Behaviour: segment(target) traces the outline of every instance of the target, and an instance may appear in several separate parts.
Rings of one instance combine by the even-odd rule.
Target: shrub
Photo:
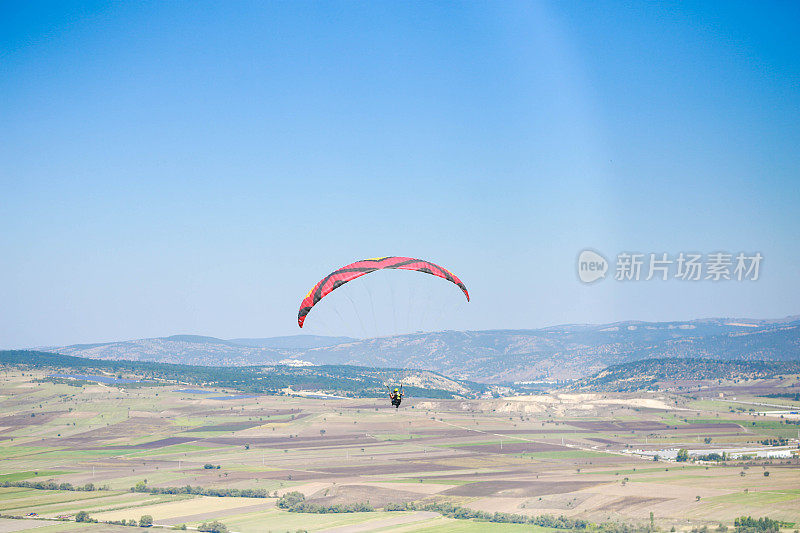
[[[304,494],[298,491],[292,491],[286,493],[278,499],[276,504],[278,508],[285,509],[291,509],[304,502],[305,498]]]
[[[235,497],[258,498],[265,498],[269,497],[267,490],[260,488],[256,489],[220,488],[206,488],[198,486],[187,485],[180,487],[149,487],[141,481],[135,486],[130,488],[130,492],[143,492],[153,494],[186,494],[219,497]]]
[[[737,532],[742,533],[768,533],[779,532],[782,527],[789,527],[790,524],[779,520],[771,519],[767,517],[761,517],[757,519],[753,518],[750,516],[743,516],[735,519],[734,524]]]
[[[198,527],[198,531],[202,532],[213,533],[228,533],[228,528],[222,523],[216,520],[210,522],[205,522]]]

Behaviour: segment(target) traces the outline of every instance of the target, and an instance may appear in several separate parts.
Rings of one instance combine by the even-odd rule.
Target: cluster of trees
[[[773,393],[769,394],[762,395],[765,397],[772,398],[785,398],[800,402],[800,393]]]
[[[646,527],[642,527],[621,523],[605,523],[597,525],[582,519],[559,516],[542,515],[533,517],[516,514],[500,512],[490,513],[459,506],[449,502],[434,502],[418,503],[409,502],[385,505],[384,511],[427,511],[439,513],[450,518],[467,520],[471,519],[488,522],[526,524],[555,529],[573,530],[586,530],[595,529],[603,533],[637,533],[649,531]],[[278,508],[291,512],[314,513],[346,513],[375,511],[369,503],[358,503],[347,505],[337,505],[325,506],[306,502],[304,494],[298,491],[292,491],[283,495],[276,504]]]
[[[696,459],[704,461],[726,461],[728,458],[726,452],[724,452],[721,454],[714,452],[711,453],[697,456]]]
[[[734,523],[737,533],[779,533],[781,528],[790,527],[792,524],[778,520],[762,517],[756,519],[749,516],[743,516],[735,519]]]
[[[718,533],[726,533],[729,528],[725,525],[720,523],[715,529],[711,530],[706,524],[701,527],[696,526],[692,528],[691,533],[709,533],[710,531],[714,531]],[[674,525],[670,531],[675,531]]]
[[[216,520],[210,522],[205,522],[200,525],[197,530],[200,532],[215,533],[228,533],[228,528],[222,523]]]
[[[765,439],[759,442],[763,445],[770,446],[785,446],[789,444],[789,439],[780,437],[779,438],[769,439]]]
[[[210,463],[206,463],[205,465],[204,463],[204,469],[220,469],[221,467],[221,465],[214,465]]]
[[[390,504],[385,507],[385,511],[403,511],[416,510],[437,512],[450,518],[459,519],[475,519],[484,521],[505,523],[531,524],[536,526],[560,529],[583,530],[589,528],[591,524],[587,520],[569,518],[563,516],[555,517],[548,515],[544,515],[532,517],[523,515],[500,512],[491,513],[472,509],[460,506],[447,502],[439,502],[417,503],[410,502],[401,504]]]
[[[291,512],[324,514],[333,513],[341,513],[370,512],[375,510],[374,507],[367,503],[357,503],[346,505],[341,504],[329,505],[322,505],[306,502],[304,494],[297,491],[291,491],[280,497],[276,503],[277,507]]]
[[[98,521],[90,517],[89,513],[86,511],[79,511],[75,517],[75,522],[86,523],[95,523]]]
[[[0,483],[0,487],[10,487],[27,488],[41,490],[83,491],[110,490],[108,486],[97,487],[92,483],[88,483],[84,485],[74,486],[70,483],[57,483],[53,481],[4,481]]]
[[[150,487],[144,481],[140,481],[135,486],[130,489],[131,492],[138,492],[154,494],[184,494],[223,497],[269,498],[269,494],[266,489],[228,488],[208,488],[204,487],[187,485],[180,487]]]
[[[128,526],[137,527],[151,527],[154,523],[151,515],[142,515],[139,520],[134,519],[124,520],[126,519],[118,520],[114,520],[104,521],[103,523],[114,525]],[[76,519],[77,522],[77,516]]]

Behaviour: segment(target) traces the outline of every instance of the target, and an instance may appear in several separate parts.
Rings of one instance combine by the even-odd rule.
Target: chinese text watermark
[[[666,281],[672,279],[684,281],[755,281],[759,279],[763,257],[760,252],[750,253],[741,252],[737,253],[715,252],[706,254],[689,252],[681,252],[671,255],[667,252],[647,253],[624,252],[617,254],[612,277],[617,281],[643,281],[657,280]],[[592,283],[604,278],[610,267],[606,258],[596,251],[587,249],[579,254],[577,263],[578,277],[583,283]]]

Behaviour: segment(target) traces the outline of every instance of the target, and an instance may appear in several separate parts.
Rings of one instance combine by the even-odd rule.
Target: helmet
[[[399,390],[400,389],[396,388],[395,387],[394,392],[398,392]]]

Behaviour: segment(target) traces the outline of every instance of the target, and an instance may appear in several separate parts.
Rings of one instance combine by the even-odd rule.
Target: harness
[[[401,405],[402,399],[403,394],[402,389],[395,392],[390,390],[390,395],[391,405],[397,408]]]

